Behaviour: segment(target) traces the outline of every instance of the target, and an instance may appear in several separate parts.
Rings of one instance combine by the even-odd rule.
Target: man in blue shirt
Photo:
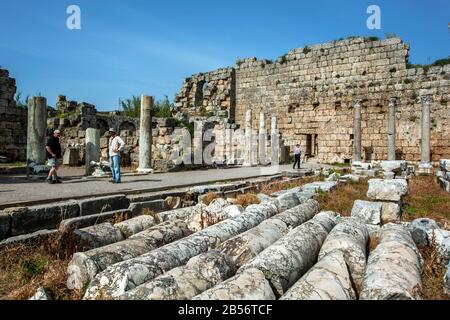
[[[294,153],[295,161],[293,167],[294,170],[295,168],[295,166],[298,165],[298,169],[300,169],[301,159],[301,155],[300,146],[298,143],[294,148]]]

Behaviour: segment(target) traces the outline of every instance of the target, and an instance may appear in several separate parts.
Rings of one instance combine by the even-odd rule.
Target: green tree
[[[136,118],[140,118],[140,106],[141,102],[139,97],[134,96],[130,99],[127,99],[123,100],[119,99],[119,105],[122,109],[125,116]]]
[[[25,99],[26,100],[22,100],[22,92],[18,92],[15,96],[14,99],[16,103],[16,106],[22,108],[27,108],[29,97],[28,95]]]

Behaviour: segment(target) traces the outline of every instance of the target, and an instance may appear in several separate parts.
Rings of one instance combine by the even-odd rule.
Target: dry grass
[[[366,196],[368,188],[368,181],[361,178],[359,182],[348,182],[344,184],[340,184],[338,188],[333,191],[328,193],[321,192],[315,197],[320,204],[323,211],[333,211],[339,213],[343,216],[350,216],[355,200],[367,200]]]
[[[206,194],[201,198],[202,203],[206,204],[204,205],[209,205],[212,201],[218,198],[218,197],[217,193],[213,192],[210,192]]]
[[[252,204],[258,204],[260,203],[260,199],[258,198],[256,194],[252,193],[246,193],[248,194],[238,195],[236,198],[235,204],[238,205],[240,205],[245,208]]]
[[[450,227],[450,194],[441,189],[440,187],[432,176],[424,176],[420,177],[416,177],[410,180],[410,195],[405,198],[405,203],[403,214],[403,220],[410,221],[422,217],[426,217],[434,219],[440,223],[442,227],[449,229]]]
[[[67,276],[67,267],[71,257],[69,248],[74,246],[67,245],[62,246],[59,238],[55,237],[33,244],[24,244],[7,247],[0,249],[0,299],[11,300],[23,300],[28,299],[33,296],[39,287],[44,287],[51,297],[56,300],[78,300],[82,298],[81,292],[69,290],[66,286]],[[65,252],[59,252],[62,248]]]
[[[424,268],[422,276],[422,297],[426,300],[450,300],[450,295],[446,295],[444,292],[444,281],[443,281],[446,271],[446,269],[440,260],[439,253],[436,245],[433,240],[431,245],[420,250],[423,258],[424,258]]]

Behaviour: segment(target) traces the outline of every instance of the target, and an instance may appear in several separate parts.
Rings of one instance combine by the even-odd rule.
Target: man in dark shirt
[[[61,179],[58,178],[57,173],[58,168],[61,164],[62,152],[60,143],[59,138],[61,133],[59,130],[55,130],[52,136],[48,140],[46,145],[46,149],[48,157],[48,165],[52,167],[47,178],[48,183],[53,184],[58,183],[62,183]]]

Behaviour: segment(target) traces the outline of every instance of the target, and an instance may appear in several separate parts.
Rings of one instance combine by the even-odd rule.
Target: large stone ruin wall
[[[397,97],[396,122],[396,158],[414,162],[420,161],[421,117],[421,96],[428,95],[432,96],[431,119],[431,150],[433,163],[450,156],[450,65],[427,68],[407,68],[409,45],[396,38],[375,40],[359,37],[292,50],[274,62],[252,58],[238,60],[230,85],[232,89],[230,99],[233,118],[237,127],[244,128],[246,111],[252,109],[252,128],[258,133],[260,112],[266,113],[266,128],[270,133],[271,117],[276,115],[278,128],[284,142],[289,146],[300,143],[303,152],[322,162],[349,162],[353,153],[353,108],[355,99],[362,99],[362,156],[365,161],[387,159],[387,130],[388,102],[390,98]],[[183,97],[183,104],[175,104],[179,108],[195,104],[194,94],[185,95],[187,83],[196,83],[199,74],[187,79],[175,101]],[[190,108],[190,117],[199,115],[198,109]]]
[[[232,68],[223,68],[216,71],[196,74],[189,78],[186,78],[179,93],[176,94],[174,101],[175,108],[182,113],[190,117],[200,116],[207,117],[218,117],[234,119],[235,93],[235,70]]]
[[[353,107],[355,99],[362,99],[362,152],[364,160],[385,160],[387,156],[387,133],[388,99],[397,96],[396,128],[396,140],[397,158],[413,162],[420,161],[420,147],[421,131],[420,127],[421,109],[420,95],[432,95],[431,122],[431,140],[432,160],[436,162],[450,153],[450,65],[442,67],[431,67],[427,72],[422,69],[407,69],[409,46],[397,38],[378,41],[369,41],[363,38],[356,38],[293,50],[276,62],[271,64],[251,58],[238,62],[236,73],[236,121],[240,124],[244,124],[246,108],[251,108],[253,112],[253,127],[257,130],[259,112],[278,116],[279,130],[290,145],[300,143],[305,151],[311,142],[316,146],[310,148],[321,162],[342,162],[352,158],[353,130]]]
[[[16,84],[15,79],[11,78],[8,71],[0,68],[0,156],[6,157],[7,160],[11,162],[18,161],[26,161],[26,146],[27,142],[26,138],[27,134],[27,109],[17,107],[14,98],[16,91]]]

